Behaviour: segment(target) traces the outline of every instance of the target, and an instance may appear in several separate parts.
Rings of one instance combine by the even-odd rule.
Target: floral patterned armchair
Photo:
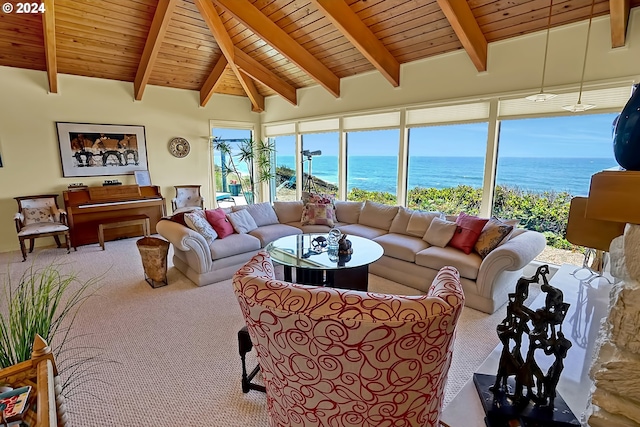
[[[24,241],[28,239],[30,242],[29,254],[33,251],[35,238],[46,237],[53,237],[58,247],[62,246],[59,238],[62,234],[65,238],[67,253],[70,253],[70,241],[69,228],[67,224],[66,211],[59,209],[57,202],[57,195],[38,195],[36,196],[15,197],[18,204],[18,211],[14,217],[16,229],[23,258],[23,262],[26,260],[27,254]]]
[[[446,380],[451,360],[456,324],[464,304],[464,297],[457,269],[445,266],[436,276],[426,296],[396,296],[293,284],[275,279],[269,253],[262,251],[237,272],[233,279],[234,290],[244,316],[252,342],[256,349],[265,385],[270,426],[438,426]]]
[[[173,214],[181,212],[190,211],[197,209],[204,209],[204,199],[200,193],[200,185],[184,185],[180,186],[174,186],[176,193],[176,197],[172,199],[172,208]]]

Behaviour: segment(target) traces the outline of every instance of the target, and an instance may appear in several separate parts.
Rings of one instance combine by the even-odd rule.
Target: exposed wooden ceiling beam
[[[210,30],[228,63],[250,100],[252,105],[252,111],[260,112],[264,110],[264,98],[258,91],[253,81],[240,71],[235,61],[235,47],[228,33],[213,4],[210,0],[194,0],[195,3],[200,13]]]
[[[174,8],[178,0],[159,0],[154,16],[146,41],[142,56],[137,71],[134,82],[134,96],[136,100],[141,100],[144,91],[147,84],[170,20]]]
[[[207,103],[213,94],[216,88],[221,81],[221,78],[228,64],[228,62],[225,56],[221,55],[219,59],[216,63],[212,71],[204,83],[200,91],[200,106],[204,107]]]
[[[241,70],[243,72],[251,77],[255,80],[260,82],[272,89],[292,104],[292,105],[297,106],[297,99],[296,88],[284,81],[256,60],[235,46],[235,63]]]
[[[357,14],[342,0],[312,0],[312,2],[333,24],[362,54],[371,64],[375,66],[394,87],[398,87],[400,78],[400,64],[384,45],[373,33],[359,18]]]
[[[625,46],[630,6],[630,0],[610,0],[610,19],[612,43],[613,48]]]
[[[44,3],[45,11],[42,17],[43,27],[45,56],[49,88],[50,93],[58,93],[57,82],[57,65],[56,42],[55,25],[54,0],[45,0]]]
[[[487,55],[488,43],[477,22],[466,0],[437,0],[438,4],[446,17],[464,48],[478,71],[487,71]]]
[[[264,14],[247,0],[213,0],[218,5],[231,14],[264,41],[278,51],[335,96],[340,97],[340,79],[330,70]]]

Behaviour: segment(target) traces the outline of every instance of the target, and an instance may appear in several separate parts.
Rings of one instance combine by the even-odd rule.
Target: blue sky
[[[607,113],[529,119],[503,120],[501,124],[499,152],[500,157],[547,157],[592,158],[613,158],[612,137],[612,123],[617,114]],[[474,123],[470,124],[424,127],[410,129],[410,156],[481,157],[485,156],[488,123]],[[365,156],[397,156],[399,130],[349,132],[348,139],[348,155]],[[320,150],[324,156],[338,156],[338,132],[327,133],[303,135],[303,148],[311,151]],[[293,136],[277,137],[278,150],[281,155],[294,155],[295,140]],[[242,137],[238,131],[224,130],[223,137],[230,138]]]

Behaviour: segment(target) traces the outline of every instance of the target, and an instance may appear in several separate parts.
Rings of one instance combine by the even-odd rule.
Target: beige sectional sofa
[[[425,292],[441,267],[449,265],[458,269],[465,294],[465,305],[491,314],[507,301],[507,294],[512,291],[525,266],[531,262],[545,247],[545,239],[542,234],[522,229],[515,229],[508,240],[490,252],[484,259],[474,251],[469,254],[449,246],[441,247],[431,245],[422,238],[435,214],[413,211],[405,208],[369,202],[354,202],[336,201],[336,225],[343,233],[369,238],[379,243],[384,249],[384,256],[370,266],[369,272]],[[268,243],[280,237],[304,233],[327,232],[331,227],[324,225],[302,225],[301,221],[303,206],[302,202],[274,202],[272,206],[275,216],[268,212],[272,205],[260,204],[246,207],[238,206],[228,210],[248,209],[258,228],[243,234],[233,234],[222,239],[216,239],[209,245],[199,233],[174,221],[162,220],[157,225],[157,232],[172,243],[174,251],[174,266],[200,287],[231,278],[235,271]]]

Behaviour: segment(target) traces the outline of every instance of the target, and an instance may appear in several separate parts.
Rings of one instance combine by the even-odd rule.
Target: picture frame
[[[149,186],[153,185],[151,183],[150,174],[148,170],[143,170],[145,171],[134,171],[135,178],[137,186]]]
[[[120,125],[62,122],[56,123],[63,177],[80,177],[121,175],[132,174],[136,171],[148,171],[148,164],[145,129],[142,125]]]

